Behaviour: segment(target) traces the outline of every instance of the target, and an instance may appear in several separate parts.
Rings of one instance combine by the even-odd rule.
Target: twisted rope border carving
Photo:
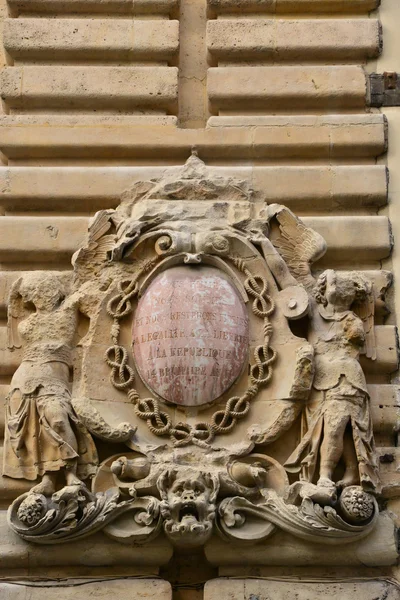
[[[242,396],[235,396],[227,400],[225,408],[214,413],[211,418],[211,422],[199,422],[193,427],[187,423],[180,422],[174,425],[168,413],[161,411],[159,399],[155,398],[141,398],[134,386],[135,373],[128,363],[128,352],[119,342],[121,320],[133,312],[133,302],[139,292],[139,278],[152,269],[159,260],[158,256],[147,262],[132,280],[124,280],[118,283],[118,293],[110,299],[107,305],[107,314],[114,320],[111,329],[112,344],[105,353],[105,361],[111,369],[110,380],[113,386],[120,391],[125,391],[134,408],[136,415],[147,423],[148,429],[156,436],[169,436],[176,447],[194,444],[207,448],[215,436],[230,433],[239,421],[247,415],[250,409],[250,402],[257,394],[260,386],[268,384],[272,377],[272,365],[276,359],[277,353],[269,344],[273,330],[269,318],[275,308],[275,303],[268,293],[268,284],[264,277],[252,274],[243,259],[236,257],[226,257],[246,276],[244,287],[252,300],[252,312],[263,321],[264,342],[254,349],[254,358],[255,364],[250,367],[250,385]]]

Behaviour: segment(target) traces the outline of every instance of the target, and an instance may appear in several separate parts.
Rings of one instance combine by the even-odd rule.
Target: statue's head
[[[315,298],[318,303],[326,306],[329,304],[342,310],[349,310],[354,302],[363,302],[367,297],[371,290],[371,285],[361,272],[350,272],[340,273],[329,268],[321,274],[317,281],[315,292]]]
[[[208,473],[196,472],[192,470],[182,468],[178,470],[168,471],[161,476],[158,482],[158,486],[161,496],[161,513],[164,520],[164,529],[166,534],[174,544],[181,546],[201,546],[208,540],[212,533],[216,507],[216,499],[219,487],[218,478]]]
[[[65,286],[60,277],[54,273],[40,272],[33,272],[24,276],[19,285],[19,293],[22,299],[25,304],[31,304],[36,308],[40,310],[51,311],[55,309],[62,301],[65,297],[66,293]]]

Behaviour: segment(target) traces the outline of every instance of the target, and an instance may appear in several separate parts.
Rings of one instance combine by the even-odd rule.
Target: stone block
[[[388,218],[383,216],[372,217],[366,216],[337,216],[333,217],[319,216],[303,217],[303,221],[318,232],[326,239],[328,247],[327,253],[316,265],[317,267],[328,262],[337,261],[360,262],[380,260],[389,256],[391,249],[391,239]]]
[[[317,15],[321,13],[367,13],[375,9],[379,5],[379,0],[208,0],[208,9],[211,16],[216,14],[231,13],[291,13],[316,13]],[[10,0],[16,2],[19,0]]]
[[[11,10],[13,15],[28,13],[83,13],[131,14],[169,14],[177,10],[179,4],[179,0],[133,0],[93,0],[8,0],[8,4]]]
[[[247,159],[316,158],[320,159],[342,156],[356,158],[376,157],[386,149],[386,130],[384,116],[380,114],[357,114],[353,115],[301,115],[258,117],[214,117],[209,120],[207,129],[178,129],[160,124],[130,124],[128,120],[105,121],[97,125],[85,116],[54,118],[41,115],[30,115],[4,116],[0,118],[0,150],[8,159],[35,158],[113,158],[160,159],[179,162],[186,160],[194,144],[203,159]]]
[[[172,547],[164,536],[160,536],[155,540],[144,545],[137,546],[121,544],[110,539],[104,534],[100,532],[83,539],[51,546],[27,543],[12,532],[7,523],[6,511],[0,510],[0,564],[4,574],[9,574],[9,569],[18,569],[20,574],[24,570],[31,575],[33,571],[36,577],[42,575],[45,579],[47,575],[46,569],[53,567],[67,567],[71,569],[75,566],[84,567],[128,567],[140,570],[151,568],[153,572],[157,573],[160,566],[168,563],[172,556]],[[133,600],[137,598],[133,593],[128,600]],[[158,600],[157,596],[150,595],[151,600]],[[165,587],[160,589],[167,590],[169,585],[164,583]],[[148,586],[148,594],[152,588]],[[96,593],[91,597],[97,597]]]
[[[374,579],[367,581],[337,581],[313,583],[300,581],[296,578],[291,581],[278,581],[273,578],[258,579],[255,577],[250,579],[223,578],[206,581],[204,591],[204,600],[263,600],[307,600],[314,599],[327,600],[333,598],[340,598],[340,600],[399,600],[399,590],[395,584],[389,581]]]
[[[6,211],[24,211],[32,209],[50,211],[94,211],[104,208],[115,207],[119,201],[120,194],[136,181],[160,177],[166,168],[160,166],[148,167],[115,166],[97,167],[54,167],[20,166],[0,167],[0,206]],[[217,174],[250,179],[254,188],[261,190],[268,202],[276,202],[285,204],[294,211],[313,210],[320,212],[335,210],[354,210],[364,207],[381,207],[386,203],[387,191],[387,180],[386,169],[384,165],[330,166],[321,165],[315,166],[302,165],[296,166],[279,165],[275,166],[216,167],[212,169]]]
[[[397,328],[391,325],[383,325],[375,327],[375,333],[377,352],[377,359],[373,360],[369,359],[364,356],[361,356],[360,361],[363,368],[368,373],[376,375],[389,374],[394,373],[398,368],[399,363],[397,333]]]
[[[249,67],[241,66],[217,67],[208,69],[207,88],[211,111],[217,113],[222,110],[246,110],[259,109],[264,111],[273,110],[293,110],[297,112],[307,109],[333,109],[337,110],[363,108],[366,102],[366,77],[363,69],[357,66],[295,66],[255,66]]]
[[[394,442],[396,434],[400,428],[400,403],[399,388],[394,385],[369,385],[368,389],[371,399],[370,404],[374,430],[378,434],[386,436]]]
[[[256,545],[236,546],[215,536],[208,543],[205,548],[205,552],[207,559],[212,565],[222,567],[230,567],[234,570],[235,566],[242,567],[251,566],[324,566],[380,566],[396,564],[398,556],[394,523],[387,513],[380,513],[375,527],[371,533],[363,539],[356,542],[338,545],[332,544],[319,544],[311,543],[278,530],[272,537]]]
[[[357,114],[353,115],[323,115],[257,116],[218,116],[210,117],[207,126],[212,129],[221,127],[246,129],[251,127],[253,132],[252,141],[255,157],[260,158],[271,155],[275,158],[301,156],[309,158],[313,157],[324,158],[344,156],[353,158],[357,156],[362,157],[381,154],[385,151],[387,143],[386,121],[383,115],[375,114]]]
[[[34,262],[69,262],[73,252],[77,249],[84,239],[86,234],[88,221],[87,217],[20,217],[16,219],[12,217],[1,217],[0,222],[0,254],[1,260],[13,262],[20,260]]]
[[[133,579],[125,578],[120,580],[101,580],[94,582],[70,579],[67,583],[52,582],[48,580],[44,581],[45,587],[41,586],[40,580],[34,587],[26,586],[21,583],[0,583],[0,595],[3,600],[20,600],[27,597],[31,600],[42,600],[44,594],[52,600],[86,600],[92,597],[98,600],[108,600],[111,596],[120,600],[172,600],[172,589],[169,583],[160,579],[150,578],[137,578]]]
[[[382,496],[389,499],[391,498],[400,497],[400,448],[391,446],[387,447],[381,447],[377,448],[378,457],[379,457],[380,476],[382,487]]]
[[[207,25],[207,48],[211,55],[217,60],[241,61],[248,59],[275,61],[286,60],[296,62],[303,60],[340,60],[344,59],[363,60],[377,56],[380,46],[380,33],[379,22],[375,19],[363,19],[304,19],[300,20],[244,19],[219,19],[209,21]]]
[[[6,19],[4,23],[3,44],[8,53],[13,59],[30,61],[35,60],[70,60],[99,59],[103,62],[115,60],[133,61],[147,60],[145,61],[170,60],[179,50],[179,22],[175,20],[147,20],[83,18],[79,19],[20,18],[18,19]]]
[[[26,66],[7,68],[0,74],[1,97],[7,106],[13,109],[24,109],[29,111],[39,108],[87,109],[91,110],[108,109],[132,110],[138,108],[176,111],[177,93],[177,80],[178,72],[176,67],[136,67],[100,66],[96,67],[82,66],[55,66]]]

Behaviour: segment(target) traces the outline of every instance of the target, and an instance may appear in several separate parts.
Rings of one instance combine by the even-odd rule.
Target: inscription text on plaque
[[[148,387],[162,399],[175,404],[187,406],[197,406],[209,403],[217,398],[231,386],[241,373],[248,354],[248,319],[246,307],[236,287],[217,269],[205,266],[191,267],[182,266],[172,268],[158,275],[150,285],[138,304],[133,323],[133,353],[139,374]]]

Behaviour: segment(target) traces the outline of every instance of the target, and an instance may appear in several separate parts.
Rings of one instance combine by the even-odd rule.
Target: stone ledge
[[[215,14],[226,13],[258,13],[262,12],[269,13],[351,13],[366,13],[377,8],[380,0],[208,0],[208,8],[211,16]],[[10,0],[15,3],[18,0]]]
[[[26,586],[21,583],[16,584],[6,583],[0,583],[0,596],[9,600],[20,600],[25,597],[31,600],[42,600],[44,596],[50,596],[51,600],[58,598],[64,600],[88,600],[88,598],[96,598],[96,600],[108,600],[112,597],[122,600],[172,600],[172,589],[169,583],[160,579],[150,578],[129,578],[110,580],[106,579],[94,582],[69,579],[68,584],[64,585],[55,579],[53,583],[46,578],[43,582],[43,588],[40,581],[35,582],[34,586]]]
[[[127,545],[116,542],[108,538],[101,532],[81,540],[51,546],[50,552],[48,545],[41,546],[25,542],[10,530],[7,523],[6,511],[0,511],[0,561],[1,569],[29,569],[31,575],[31,569],[37,569],[58,566],[85,566],[90,567],[105,566],[140,566],[147,567],[152,566],[157,573],[158,567],[167,563],[172,558],[172,547],[164,536],[159,536],[157,540],[140,546]],[[133,600],[132,596],[129,600]]]
[[[147,110],[155,109],[175,111],[177,107],[178,81],[178,71],[176,67],[139,67],[97,66],[93,67],[83,66],[25,66],[5,68],[0,74],[1,97],[7,106],[13,109],[24,109],[31,110],[36,108],[77,109],[102,109],[111,108],[125,110],[143,107]]]
[[[246,59],[255,59],[273,61],[287,60],[297,62],[304,60],[334,60],[349,59],[353,61],[375,57],[379,54],[380,44],[380,33],[379,22],[375,19],[314,19],[310,20],[234,19],[210,20],[207,25],[207,49],[216,60],[242,61]]]
[[[186,160],[195,144],[202,159],[245,159],[316,158],[320,160],[331,158],[358,158],[375,157],[385,152],[387,139],[386,122],[382,114],[347,115],[246,117],[215,117],[209,120],[207,129],[177,129],[160,125],[132,125],[118,121],[95,125],[92,120],[86,121],[84,117],[74,117],[73,125],[69,123],[70,116],[64,123],[62,117],[54,122],[51,117],[37,116],[0,116],[0,150],[9,159],[30,158],[111,158],[116,159],[126,158]]]
[[[388,218],[383,216],[337,216],[333,217],[319,216],[302,217],[305,223],[316,230],[326,239],[328,247],[327,252],[321,260],[316,263],[315,267],[319,268],[323,265],[343,261],[354,263],[368,260],[377,261],[389,256],[392,244]]]
[[[279,581],[273,577],[240,579],[234,577],[216,579],[207,581],[204,588],[204,600],[249,600],[257,598],[272,598],[276,600],[288,600],[292,598],[299,600],[308,600],[316,598],[336,598],[342,600],[399,600],[399,589],[395,584],[388,581],[376,579],[355,582],[350,577],[348,582],[342,579],[336,581],[305,582],[295,578],[290,581]],[[292,594],[295,588],[295,596]]]
[[[359,542],[337,545],[323,543],[319,544],[310,543],[278,530],[271,538],[257,544],[239,547],[214,536],[206,546],[205,551],[206,558],[212,565],[221,567],[274,565],[275,566],[381,566],[396,564],[398,557],[394,524],[388,514],[381,513],[374,530],[365,538]]]
[[[363,108],[366,104],[366,78],[364,70],[357,66],[299,66],[239,66],[217,67],[208,69],[207,82],[207,90],[211,111],[215,114],[222,110],[243,110],[248,111],[258,109],[266,112],[270,110],[289,110],[293,111],[331,109],[337,110]]]
[[[179,0],[6,0],[14,17],[21,13],[84,13],[89,14],[94,13],[121,14],[169,14],[176,11],[179,5]]]
[[[342,211],[355,210],[366,207],[378,208],[386,204],[387,194],[387,178],[386,167],[382,165],[338,166],[320,165],[316,166],[226,167],[210,167],[215,174],[247,179],[252,183],[253,188],[262,192],[268,202],[283,203],[295,211],[308,210],[325,211],[338,210]],[[159,166],[149,167],[20,167],[0,167],[0,206],[7,211],[26,211],[32,209],[50,211],[94,211],[103,208],[115,207],[118,203],[122,192],[137,181],[160,177],[168,168]]]
[[[171,59],[177,54],[179,47],[179,21],[151,20],[111,19],[48,19],[20,18],[18,19],[5,19],[4,23],[3,42],[5,49],[12,58],[20,60],[48,60],[99,59],[103,62],[110,60],[141,60],[150,61]]]

